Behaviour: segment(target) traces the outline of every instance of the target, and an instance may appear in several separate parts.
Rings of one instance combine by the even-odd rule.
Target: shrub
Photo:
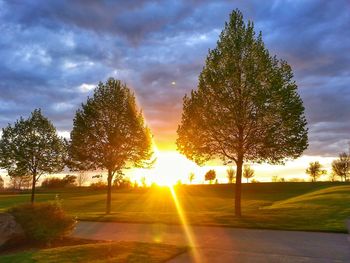
[[[41,186],[45,188],[58,188],[71,187],[75,185],[76,180],[76,176],[71,175],[67,175],[63,178],[62,179],[57,177],[47,178],[42,182]]]
[[[37,242],[42,243],[49,243],[54,240],[61,238],[66,235],[70,233],[75,227],[76,221],[65,213],[61,206],[58,202],[50,202],[46,203],[42,203],[26,204],[15,206],[8,211],[14,216],[16,220],[22,227],[25,233],[27,239]]]
[[[129,178],[126,178],[116,177],[113,182],[113,187],[119,189],[128,189],[132,188],[132,184]]]
[[[92,183],[90,184],[90,188],[95,189],[93,190],[105,189],[107,188],[107,184],[105,182],[99,181],[98,182]]]

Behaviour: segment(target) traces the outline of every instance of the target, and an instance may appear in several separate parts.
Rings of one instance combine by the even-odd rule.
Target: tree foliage
[[[211,184],[212,182],[212,181],[216,179],[216,174],[215,170],[211,169],[212,170],[207,171],[205,175],[205,180],[210,182]]]
[[[341,179],[341,181],[348,181],[350,174],[350,155],[344,152],[340,154],[339,153],[339,158],[333,161],[332,164],[332,171],[335,175],[340,177]]]
[[[249,179],[253,178],[255,174],[255,172],[253,168],[252,169],[250,165],[244,165],[243,173],[243,177],[247,179],[247,184],[249,181]]]
[[[19,177],[32,176],[32,190],[31,201],[34,202],[35,187],[38,180],[43,174],[59,172],[63,170],[65,162],[66,150],[64,140],[58,136],[55,127],[47,118],[43,116],[40,109],[35,109],[28,119],[19,118],[13,125],[9,124],[6,128],[1,129],[3,133],[0,142],[0,167],[7,170],[9,177]]]
[[[316,182],[321,176],[327,173],[327,171],[323,169],[322,170],[322,165],[317,161],[315,162],[311,162],[310,161],[309,166],[306,170],[306,172],[309,176],[310,175],[312,182]]]
[[[242,14],[238,9],[231,13],[229,22],[225,24],[215,49],[209,51],[204,68],[200,74],[198,88],[184,97],[182,119],[177,131],[178,135],[177,144],[179,151],[199,164],[212,160],[220,159],[225,163],[235,162],[237,166],[235,208],[235,212],[238,217],[241,213],[241,205],[240,207],[242,167],[244,161],[256,162],[283,163],[287,158],[291,159],[299,157],[307,147],[307,135],[306,122],[302,100],[298,94],[291,67],[286,62],[270,55],[263,42],[261,33],[256,35],[252,21],[244,22]]]
[[[76,113],[71,134],[71,141],[69,149],[70,157],[70,167],[74,170],[93,170],[102,169],[108,171],[107,182],[108,182],[107,203],[106,213],[110,213],[111,192],[112,180],[115,174],[120,174],[123,169],[131,166],[144,167],[149,163],[145,161],[150,159],[152,155],[152,151],[151,134],[149,129],[144,123],[142,112],[137,109],[134,96],[126,85],[117,80],[111,78],[105,83],[100,82],[94,91],[93,96],[87,99],[87,101]]]

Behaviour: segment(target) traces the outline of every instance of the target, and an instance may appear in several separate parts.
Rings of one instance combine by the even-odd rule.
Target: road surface
[[[158,242],[183,246],[191,246],[190,251],[179,256],[170,261],[171,263],[194,262],[208,262],[213,263],[218,262],[223,263],[228,262],[239,263],[243,262],[252,263],[273,263],[277,262],[290,263],[311,263],[346,262],[350,263],[350,248],[349,235],[345,234],[310,232],[245,229],[215,227],[191,226],[186,230],[180,225],[146,224],[89,222],[79,222],[73,235],[77,237],[103,240],[126,241],[153,242]]]

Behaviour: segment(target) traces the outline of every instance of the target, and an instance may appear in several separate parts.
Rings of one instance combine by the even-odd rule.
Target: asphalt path
[[[286,263],[313,262],[317,263],[330,262],[345,262],[350,263],[350,242],[349,235],[345,234],[312,232],[245,229],[218,227],[190,226],[186,228],[180,225],[148,224],[89,222],[78,222],[77,228],[73,234],[76,237],[102,240],[125,241],[156,242],[181,246],[188,246],[192,247],[185,253],[171,260],[172,263],[185,262],[208,262],[213,263],[218,262],[222,263],[227,262],[239,263],[243,262],[256,263],[267,263],[282,262]]]

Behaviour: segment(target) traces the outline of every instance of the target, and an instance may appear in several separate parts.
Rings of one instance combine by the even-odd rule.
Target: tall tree
[[[328,172],[324,169],[322,169],[322,165],[317,161],[315,162],[311,162],[310,161],[309,166],[306,170],[306,172],[309,176],[310,175],[312,182],[316,182],[318,178],[319,178],[323,175],[327,173]]]
[[[340,154],[339,153],[339,158],[333,161],[332,164],[332,171],[333,173],[341,178],[341,181],[347,181],[350,175],[350,155],[344,152]]]
[[[147,161],[152,157],[152,140],[149,128],[145,126],[142,112],[138,110],[135,102],[135,98],[133,94],[126,85],[117,80],[111,78],[105,83],[100,82],[94,91],[93,96],[86,101],[76,113],[71,134],[71,141],[69,149],[70,157],[70,167],[74,170],[91,170],[102,169],[108,171],[107,180],[108,186],[107,196],[106,213],[109,214],[111,210],[111,190],[113,177],[117,174],[122,174],[122,170],[130,166],[143,167],[147,165]]]
[[[254,177],[255,173],[254,169],[250,167],[252,166],[249,165],[244,165],[243,173],[243,177],[247,179],[247,184],[249,181],[249,179]]]
[[[41,175],[59,172],[63,170],[66,156],[66,147],[63,139],[58,136],[55,127],[47,118],[43,116],[40,109],[35,109],[28,119],[21,118],[12,125],[9,124],[7,127],[2,129],[3,133],[0,143],[0,167],[6,169],[11,177],[18,177],[32,176],[32,185],[31,202],[34,203],[35,187]]]
[[[184,96],[182,121],[178,128],[178,135],[177,144],[179,151],[198,164],[202,164],[209,160],[216,160],[221,159],[225,164],[235,162],[237,167],[235,198],[235,216],[241,216],[241,191],[242,169],[244,161],[256,162],[283,163],[287,159],[298,158],[307,147],[307,131],[303,103],[297,91],[297,86],[293,79],[292,69],[286,62],[270,55],[263,42],[261,34],[255,35],[253,22],[244,23],[242,14],[238,9],[231,13],[229,22],[225,24],[215,49],[209,51],[205,65],[199,77],[198,90],[192,90],[190,96]]]
[[[235,179],[235,174],[236,174],[235,170],[231,167],[229,167],[226,171],[227,175],[228,183],[234,183]]]

